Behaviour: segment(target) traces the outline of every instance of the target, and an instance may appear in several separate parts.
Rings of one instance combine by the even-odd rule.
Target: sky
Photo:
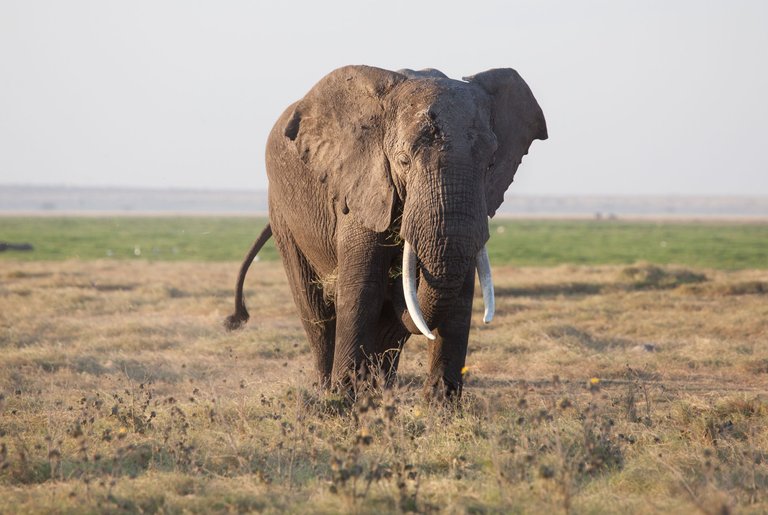
[[[514,67],[531,87],[546,116],[550,139],[534,142],[510,190],[519,195],[768,195],[768,1],[498,1],[330,0],[300,2],[212,1],[0,0],[0,184],[250,190],[268,187],[263,158],[267,134],[280,113],[332,69],[349,64],[366,64],[389,69],[433,67],[456,79],[492,68]]]

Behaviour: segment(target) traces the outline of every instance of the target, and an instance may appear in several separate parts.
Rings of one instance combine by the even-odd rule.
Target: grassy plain
[[[253,266],[245,295],[253,318],[243,331],[225,334],[219,323],[230,310],[238,260],[261,227],[251,219],[128,219],[110,220],[0,219],[0,239],[29,241],[34,231],[12,233],[9,227],[34,227],[61,247],[57,255],[51,240],[33,241],[41,254],[7,254],[0,262],[0,513],[74,512],[264,512],[633,513],[764,513],[768,511],[768,277],[763,225],[668,226],[645,223],[624,235],[620,224],[593,226],[586,222],[502,222],[505,231],[492,234],[498,317],[488,326],[481,324],[481,303],[476,300],[464,401],[460,407],[431,406],[420,397],[427,359],[424,338],[414,337],[405,347],[399,384],[394,390],[365,395],[351,408],[314,389],[309,352],[279,263],[265,260]],[[678,240],[690,245],[668,259],[636,251],[647,263],[633,263],[631,249],[671,249]],[[624,251],[617,241],[638,242]]]

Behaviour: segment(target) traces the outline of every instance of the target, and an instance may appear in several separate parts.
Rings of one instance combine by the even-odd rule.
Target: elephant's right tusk
[[[490,263],[486,247],[485,246],[476,254],[476,266],[482,291],[483,299],[485,306],[485,310],[483,320],[485,324],[490,323],[493,318],[495,310],[495,301],[494,288],[491,273]]]
[[[426,323],[418,303],[416,284],[416,264],[417,257],[409,242],[405,241],[404,245],[402,273],[403,283],[403,290],[407,308],[412,320],[421,333],[431,340],[435,340],[435,337]]]

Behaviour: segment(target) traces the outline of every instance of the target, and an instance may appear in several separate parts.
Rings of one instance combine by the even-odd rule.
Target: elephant
[[[494,311],[493,284],[485,245],[489,238],[489,218],[495,215],[524,155],[534,140],[549,137],[543,112],[525,81],[511,68],[492,69],[457,81],[434,69],[393,71],[357,64],[337,69],[320,80],[305,96],[284,110],[268,137],[266,153],[269,222],[244,259],[236,283],[235,312],[224,321],[228,329],[238,328],[250,318],[243,299],[244,278],[254,257],[269,238],[274,237],[310,347],[320,383],[324,388],[354,390],[354,384],[372,376],[373,366],[389,385],[396,376],[401,349],[411,335],[422,334],[428,338],[429,370],[424,389],[427,397],[460,398],[463,386],[462,373],[466,360],[476,269],[486,305],[484,321],[489,323]]]

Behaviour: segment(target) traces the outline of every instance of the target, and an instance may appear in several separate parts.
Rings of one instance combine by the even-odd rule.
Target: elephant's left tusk
[[[485,246],[476,254],[476,266],[481,287],[485,308],[483,320],[486,324],[490,323],[493,318],[495,311],[495,299],[494,288],[491,273],[490,263],[486,247]]]
[[[406,240],[404,243],[402,275],[403,281],[403,290],[407,308],[412,320],[419,330],[430,340],[435,340],[435,336],[430,330],[424,319],[418,302],[416,286],[416,264],[417,256],[410,244]]]

